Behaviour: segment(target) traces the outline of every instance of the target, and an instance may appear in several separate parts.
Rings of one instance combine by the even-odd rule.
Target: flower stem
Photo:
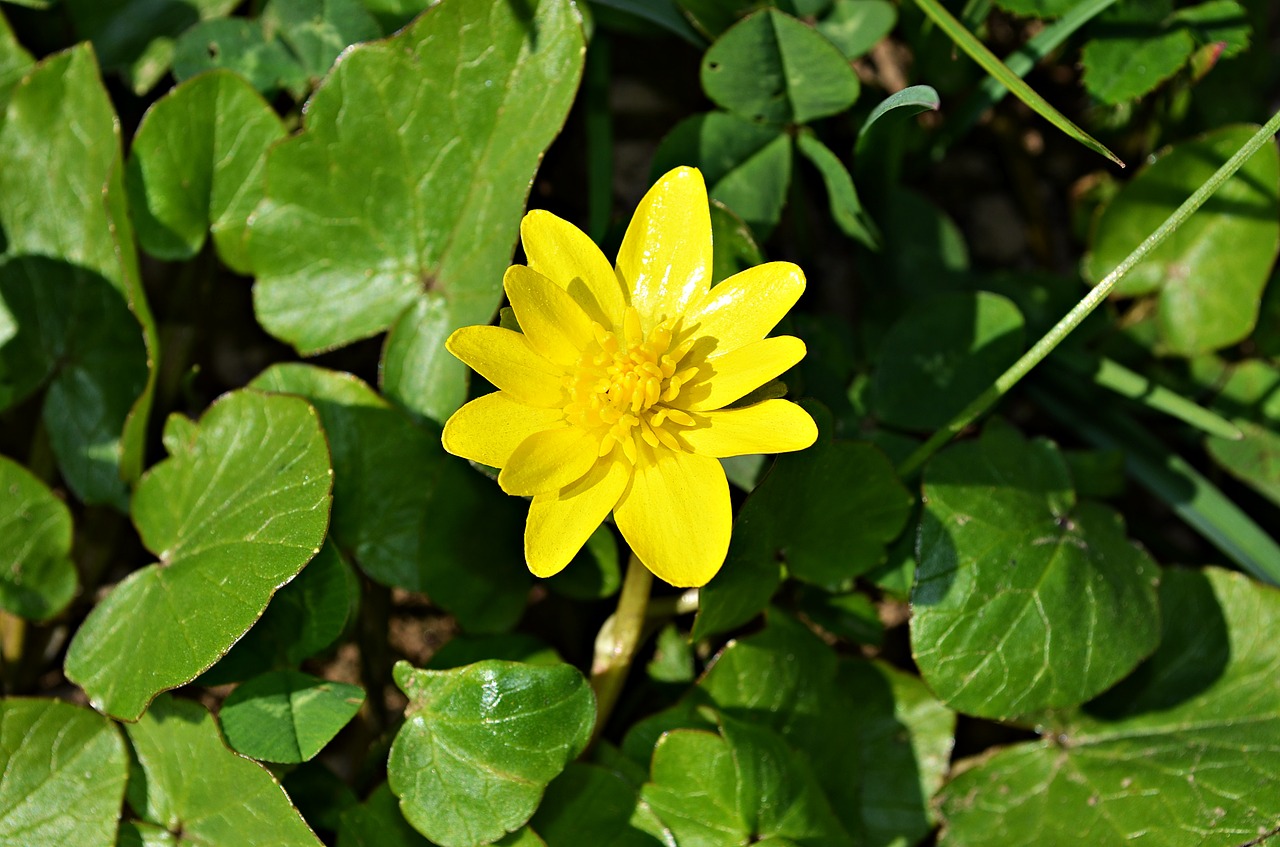
[[[593,742],[601,735],[626,678],[643,630],[652,581],[652,574],[633,553],[630,557],[615,613],[602,626],[596,638],[591,677],[591,684],[597,700],[597,718],[593,734]]]
[[[1106,299],[1118,282],[1179,227],[1256,152],[1280,130],[1280,111],[1274,116],[1112,271],[1030,349],[980,395],[904,460],[898,468],[899,475],[905,479],[916,473],[928,459],[986,411],[1050,353],[1093,311]]]

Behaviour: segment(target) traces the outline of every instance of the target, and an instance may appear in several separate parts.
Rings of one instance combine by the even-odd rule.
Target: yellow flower
[[[738,408],[725,408],[802,360],[805,344],[792,336],[764,338],[804,292],[804,276],[796,265],[776,261],[744,271],[711,288],[712,245],[707,193],[699,170],[679,167],[663,176],[643,198],[626,232],[614,269],[591,240],[573,225],[545,211],[532,211],[522,220],[521,237],[530,266],[513,265],[503,282],[522,332],[489,326],[459,328],[447,341],[448,350],[500,389],[466,404],[446,422],[442,440],[448,452],[501,469],[498,482],[508,494],[533,497],[524,538],[527,564],[536,576],[550,576],[565,567],[610,512],[636,557],[658,577],[676,586],[702,586],[714,576],[726,557],[732,522],[729,489],[719,457],[800,450],[814,443],[817,429],[809,415],[794,403],[773,399]]]

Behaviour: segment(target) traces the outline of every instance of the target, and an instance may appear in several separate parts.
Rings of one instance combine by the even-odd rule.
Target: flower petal
[[[565,366],[572,366],[578,361],[582,352],[593,339],[591,320],[569,294],[550,279],[525,266],[514,265],[509,267],[504,277],[504,286],[523,333],[533,348],[552,361]]]
[[[801,407],[788,401],[773,399],[742,408],[708,412],[698,415],[699,425],[695,428],[679,430],[679,435],[694,452],[701,455],[719,458],[751,454],[788,452],[807,448],[815,442],[818,430],[811,416]]]
[[[596,462],[598,451],[598,440],[579,427],[567,426],[562,428],[545,430],[531,434],[515,448],[498,477],[499,486],[508,494],[523,496],[535,495],[560,489],[578,480],[586,474]]]
[[[799,266],[786,262],[771,262],[748,269],[725,280],[715,287],[691,310],[684,322],[685,329],[695,329],[698,336],[709,336],[717,341],[709,356],[718,356],[763,339],[792,307],[805,289],[805,278]]]
[[[536,495],[529,510],[524,539],[526,561],[533,574],[540,577],[551,576],[563,569],[575,556],[590,536],[614,508],[631,478],[631,467],[628,463],[606,457],[598,461],[582,479],[558,491]]]
[[[762,340],[704,362],[696,379],[681,389],[672,405],[690,411],[706,411],[718,409],[744,396],[790,368],[804,357],[806,350],[804,343],[800,339],[790,336],[779,336]]]
[[[731,503],[725,472],[717,459],[691,454],[646,448],[641,449],[631,484],[615,508],[616,524],[641,562],[659,578],[677,587],[693,587],[705,585],[722,565],[728,550],[732,521]]]
[[[515,399],[530,405],[542,407],[563,406],[565,370],[536,352],[522,334],[513,331],[493,326],[470,326],[456,330],[446,342],[446,347],[451,353]]]
[[[622,287],[614,270],[605,256],[586,234],[570,223],[546,211],[536,210],[529,212],[521,222],[521,239],[530,267],[550,279],[570,294],[588,316],[608,329],[619,326],[626,303]]]
[[[639,311],[646,332],[663,319],[681,314],[704,296],[710,286],[712,265],[711,227],[706,187],[700,172],[687,166],[668,171],[644,196],[632,217],[618,254],[617,271],[629,295],[629,303]]]
[[[480,397],[467,403],[449,418],[442,433],[442,444],[449,453],[490,466],[500,468],[505,465],[517,446],[535,432],[565,426],[562,409],[534,407],[521,403],[501,390]]]

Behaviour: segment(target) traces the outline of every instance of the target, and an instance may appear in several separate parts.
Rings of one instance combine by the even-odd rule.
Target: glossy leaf
[[[250,382],[251,387],[302,396],[315,407],[326,433],[334,465],[334,503],[331,536],[364,572],[381,584],[429,593],[435,603],[454,613],[465,628],[487,633],[510,628],[524,609],[529,578],[523,565],[519,505],[463,462],[445,454],[435,428],[416,424],[356,377],[303,364],[281,364],[269,369]]]
[[[777,127],[760,125],[726,112],[711,112],[686,118],[665,137],[654,155],[651,173],[653,180],[680,164],[701,169],[711,199],[720,201],[752,228],[758,239],[765,239],[778,222],[785,201],[791,173],[791,146],[789,136]]]
[[[401,801],[401,811],[417,830],[444,847],[459,847],[489,843],[525,824],[538,806],[545,788],[586,746],[595,718],[595,700],[583,675],[570,665],[539,666],[489,660],[451,671],[418,671],[402,661],[395,666],[396,683],[410,698],[405,721],[393,744],[388,765],[389,784]]]
[[[125,508],[125,490],[120,478],[132,482],[140,475],[154,377],[144,370],[153,363],[158,340],[142,287],[125,202],[118,122],[89,46],[83,45],[45,58],[13,89],[0,135],[0,228],[6,238],[9,256],[40,256],[39,263],[61,262],[108,281],[136,318],[147,353],[140,363],[135,361],[137,341],[125,338],[127,322],[116,318],[117,305],[103,306],[110,318],[96,330],[120,345],[109,354],[112,362],[90,357],[52,386],[45,402],[45,421],[60,468],[81,500]]]
[[[252,220],[248,249],[258,279],[253,293],[258,319],[269,331],[307,353],[334,347],[395,327],[385,353],[383,380],[386,393],[415,412],[442,420],[464,400],[464,367],[439,344],[454,327],[488,322],[499,303],[502,272],[508,261],[533,172],[544,150],[561,127],[580,78],[584,49],[580,23],[569,0],[542,0],[528,15],[507,3],[483,4],[443,0],[393,39],[352,47],[308,103],[303,132],[272,148],[266,167],[267,194]],[[316,171],[331,173],[331,179],[315,180]]]
[[[72,519],[67,507],[37,478],[20,465],[4,457],[0,457],[0,491],[4,494],[5,510],[0,515],[0,609],[23,618],[42,620],[57,614],[71,601],[77,587],[77,571],[70,557],[72,538]]]
[[[115,843],[120,805],[124,795],[129,761],[124,742],[114,723],[90,711],[60,701],[16,698],[0,700],[0,770],[5,777],[0,783],[0,843],[25,847],[112,847]]]
[[[1257,320],[1259,300],[1280,246],[1280,153],[1273,144],[1266,144],[1188,220],[1141,261],[1116,287],[1118,296],[1158,295],[1156,317],[1162,346],[1167,352],[1186,357],[1219,349],[1246,338]],[[1108,273],[1255,132],[1253,127],[1232,125],[1171,148],[1128,183],[1097,217],[1083,271],[1095,283]]]
[[[927,432],[942,427],[1017,359],[1023,348],[1023,318],[1012,302],[999,295],[979,291],[975,294],[945,294],[920,304],[890,328],[878,352],[878,364],[873,377],[874,407],[879,416],[890,425]]]
[[[1204,572],[1170,569],[1163,578],[1160,590],[1163,634],[1160,648],[1133,676],[1097,702],[1061,717],[1044,740],[1011,746],[966,767],[945,790],[941,807],[946,829],[942,844],[972,847],[1048,847],[1147,840],[1172,847],[1237,847],[1273,832],[1280,810],[1274,766],[1280,755],[1280,705],[1274,679],[1280,670],[1280,649],[1266,634],[1280,624],[1280,593],[1237,574],[1211,568]]]
[[[914,85],[891,94],[878,104],[866,118],[859,130],[859,141],[882,118],[891,113],[900,116],[908,116],[927,111],[937,111],[941,104],[940,98],[935,89],[927,85]]]
[[[1043,440],[1028,441],[1009,427],[994,421],[978,440],[953,445],[925,466],[924,510],[918,544],[919,567],[912,595],[911,644],[916,663],[931,688],[952,708],[978,716],[1011,719],[1042,709],[1076,706],[1116,683],[1156,647],[1158,636],[1155,586],[1160,568],[1125,536],[1120,515],[1098,504],[1076,499],[1065,464],[1054,444]]]
[[[261,766],[228,750],[220,736],[216,721],[203,706],[165,694],[157,698],[138,722],[125,727],[139,766],[141,778],[130,781],[127,798],[134,812],[145,822],[162,827],[179,836],[180,842],[219,847],[320,847],[321,841],[311,832],[272,775]]]
[[[1084,84],[1091,94],[1108,104],[1116,104],[1139,97],[1151,91],[1179,70],[1191,56],[1195,43],[1187,28],[1176,23],[1172,16],[1173,4],[1170,0],[1149,0],[1143,3],[1121,3],[1099,16],[1092,30],[1092,37],[1082,50],[1081,61],[1084,68]]]
[[[126,178],[139,240],[146,253],[170,261],[189,259],[198,252],[210,230],[222,262],[242,274],[249,271],[243,242],[247,219],[262,194],[262,171],[268,146],[285,136],[285,127],[274,111],[243,78],[228,71],[215,71],[181,84],[150,108],[133,140]]]
[[[10,90],[30,69],[34,62],[33,57],[17,40],[7,20],[0,16],[0,110],[4,109],[7,104]]]
[[[835,45],[801,21],[774,9],[764,9],[745,18],[719,37],[703,57],[701,75],[703,88],[709,97],[721,107],[754,121],[776,124],[797,124],[838,113],[850,107],[858,97],[860,85],[847,60]]]
[[[359,578],[352,567],[330,540],[300,574],[276,593],[262,616],[225,656],[199,678],[198,683],[209,686],[242,681],[266,671],[296,666],[334,644],[357,616],[361,591]]]
[[[65,0],[64,5],[81,37],[92,41],[96,53],[106,70],[121,70],[135,94],[143,94],[150,90],[168,70],[173,57],[174,39],[200,21],[223,17],[238,5],[237,0]]]
[[[663,842],[632,825],[632,818],[636,813],[638,798],[636,790],[617,774],[596,765],[570,763],[562,774],[551,782],[530,826],[549,847],[576,847],[587,844],[597,847],[659,847]]]
[[[722,717],[721,736],[698,730],[676,730],[661,737],[654,751],[650,781],[642,790],[642,796],[681,846],[697,847],[727,844],[788,844],[804,847],[852,847],[854,841],[841,826],[806,762],[769,730]]]
[[[151,469],[139,485],[132,504],[133,517],[143,542],[160,560],[133,573],[94,608],[70,644],[65,667],[68,678],[83,687],[97,709],[129,721],[138,717],[157,693],[188,682],[219,659],[261,615],[272,595],[318,552],[328,521],[332,475],[325,441],[314,411],[300,399],[242,391],[223,396],[202,417],[194,445]]]
[[[219,715],[230,748],[248,757],[262,761],[296,763],[310,760],[319,753],[354,716],[364,702],[364,692],[359,686],[323,680],[301,672],[285,670],[270,672],[254,678],[237,687],[223,703]]]

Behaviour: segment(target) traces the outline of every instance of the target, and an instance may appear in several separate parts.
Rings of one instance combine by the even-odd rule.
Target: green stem
[[[1105,300],[1121,279],[1176,230],[1255,153],[1280,130],[1280,111],[1270,120],[1112,271],[1030,349],[980,395],[904,460],[898,469],[899,476],[906,478],[915,474],[927,460],[992,406],[1050,353],[1093,311]]]
[[[630,558],[615,613],[603,625],[596,639],[591,678],[591,684],[597,700],[597,717],[592,740],[599,738],[618,697],[629,670],[644,627],[652,580],[652,574],[633,553]]]

